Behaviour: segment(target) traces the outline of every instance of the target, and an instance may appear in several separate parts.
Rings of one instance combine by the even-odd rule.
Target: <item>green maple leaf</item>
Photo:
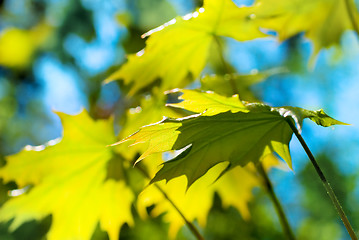
[[[180,154],[172,160],[165,162],[151,182],[159,181],[164,179],[168,180],[183,175],[187,176],[188,187],[214,166],[222,162],[229,162],[228,170],[238,166],[244,166],[251,161],[255,163],[269,155],[276,154],[282,158],[291,168],[291,159],[288,145],[292,136],[292,132],[286,120],[294,121],[299,128],[304,118],[311,118],[318,124],[325,126],[336,124],[344,124],[328,116],[322,111],[312,111],[291,107],[273,108],[267,105],[257,103],[245,104],[246,108],[242,111],[237,111],[244,108],[238,108],[233,112],[233,99],[228,97],[226,102],[223,97],[213,93],[192,92],[192,95],[211,95],[201,98],[186,99],[177,106],[181,107],[188,107],[191,112],[197,108],[201,110],[207,107],[206,112],[178,119],[167,118],[158,123],[142,127],[139,131],[119,142],[120,143],[131,140],[136,144],[148,142],[148,148],[141,156],[138,161],[154,153],[175,150],[182,150]],[[210,105],[207,100],[219,99],[223,102],[221,107]],[[184,96],[188,95],[189,90],[184,90]]]
[[[123,79],[125,84],[133,84],[129,94],[134,94],[143,88],[150,85],[159,78],[163,79],[161,88],[165,90],[177,87],[183,87],[189,82],[184,80],[190,73],[194,79],[198,76],[205,66],[211,46],[215,38],[219,36],[230,37],[240,41],[251,40],[256,38],[266,36],[259,29],[255,21],[248,18],[250,14],[251,9],[247,7],[238,7],[230,0],[205,0],[203,7],[194,12],[183,17],[179,17],[143,35],[145,37],[150,36],[146,43],[145,49],[138,53],[128,56],[128,62],[123,65],[120,69],[109,77],[107,81],[119,79]]]
[[[54,145],[55,141],[51,141],[49,146],[27,147],[19,153],[6,158],[7,163],[0,171],[0,176],[6,181],[15,181],[20,188],[30,185],[31,189],[26,193],[11,199],[4,204],[0,210],[0,221],[8,221],[14,218],[9,229],[14,230],[23,223],[33,219],[40,220],[52,213],[52,225],[47,235],[47,239],[90,239],[98,223],[103,230],[107,231],[111,240],[118,239],[120,228],[124,223],[133,224],[131,206],[134,196],[132,190],[128,188],[124,180],[120,178],[116,179],[108,174],[108,164],[112,161],[121,161],[114,158],[113,150],[105,147],[114,140],[112,121],[99,120],[94,121],[84,112],[76,116],[71,116],[59,113],[64,129],[64,135],[61,141]]]
[[[254,5],[253,17],[257,18],[260,22],[261,27],[271,29],[278,32],[280,40],[285,40],[301,32],[305,32],[306,37],[313,41],[314,45],[314,54],[316,54],[324,47],[329,47],[334,44],[338,44],[344,31],[353,29],[353,23],[351,22],[350,15],[347,10],[345,1],[327,0],[294,0],[288,1],[266,0],[257,0]],[[357,23],[359,20],[358,10],[352,9],[355,20]],[[352,6],[356,6],[355,5],[353,0],[349,0]]]
[[[246,168],[236,168],[226,174],[220,179],[216,183],[212,184],[215,179],[227,164],[222,165],[218,165],[202,178],[198,181],[186,192],[186,185],[185,178],[179,178],[167,184],[163,183],[159,183],[161,187],[186,217],[189,222],[198,221],[201,227],[205,227],[208,214],[213,204],[213,198],[216,192],[220,195],[224,207],[233,206],[239,210],[244,219],[248,219],[250,216],[247,204],[253,198],[252,189],[261,184],[260,179],[256,177],[256,174]],[[148,214],[148,207],[152,206],[153,208],[150,213],[154,218],[162,214],[164,219],[169,225],[169,233],[171,238],[175,239],[177,232],[185,223],[183,219],[158,189],[155,185],[150,185],[143,190],[136,201],[137,205],[137,209],[141,217],[145,218]],[[152,98],[142,100],[139,107],[131,109],[126,113],[126,121],[122,122],[123,129],[120,134],[124,137],[135,131],[142,126],[161,119],[163,115],[174,117],[183,117],[184,115],[176,115],[178,109],[165,107],[164,97],[156,96],[156,99]],[[208,94],[204,95],[200,92],[187,90],[177,90],[183,93],[180,99],[192,99],[192,102],[183,101],[183,106],[179,104],[173,105],[177,107],[181,106],[195,112],[199,112],[207,110],[196,102],[205,103],[212,106],[205,114],[216,114],[226,102],[231,105],[225,105],[223,111],[228,111],[228,107],[232,108],[232,112],[246,111],[244,104],[235,96],[229,99],[225,97],[212,94]],[[158,165],[163,162],[161,154],[153,154],[150,159],[142,162],[149,173],[150,176],[154,176],[158,169]],[[142,145],[138,145],[128,148],[128,144],[121,144],[121,155],[131,160],[138,152],[142,152],[146,150],[146,144]],[[218,107],[216,111],[212,110]]]

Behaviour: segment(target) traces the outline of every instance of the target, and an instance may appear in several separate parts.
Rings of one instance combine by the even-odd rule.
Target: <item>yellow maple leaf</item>
[[[124,180],[111,178],[107,175],[108,161],[121,161],[120,159],[116,159],[111,149],[105,146],[114,141],[112,122],[103,120],[93,121],[85,111],[78,115],[72,116],[59,113],[64,129],[64,135],[61,141],[53,146],[53,140],[49,146],[27,147],[19,153],[8,157],[6,165],[0,169],[0,176],[6,181],[14,180],[20,188],[31,185],[29,192],[13,198],[6,202],[0,210],[0,221],[8,221],[15,218],[10,227],[12,231],[25,222],[34,219],[39,220],[52,213],[52,225],[47,235],[48,239],[90,239],[98,223],[103,230],[107,231],[111,240],[118,239],[120,227],[125,223],[132,225],[133,221],[131,211],[131,206],[134,196],[132,191],[126,184]]]
[[[205,66],[211,46],[217,36],[230,37],[240,41],[251,40],[256,38],[265,36],[259,29],[258,25],[248,17],[252,8],[246,7],[238,7],[230,0],[205,0],[203,7],[192,13],[173,19],[169,22],[143,35],[145,37],[150,36],[146,43],[145,49],[135,54],[128,56],[128,62],[123,65],[119,70],[108,77],[107,81],[119,79],[123,79],[125,84],[133,84],[129,94],[133,94],[145,87],[153,83],[156,79],[161,78],[162,82],[161,89],[166,90],[176,87],[184,87],[187,83],[186,78],[190,73],[194,79],[199,75]]]
[[[305,32],[306,37],[313,41],[314,47],[314,55],[318,53],[321,49],[338,43],[343,32],[347,30],[352,30],[354,27],[347,9],[345,1],[329,0],[294,0],[288,1],[266,0],[257,0],[254,5],[252,16],[260,21],[261,27],[277,31],[280,40],[285,40],[301,32]],[[357,23],[359,20],[359,12],[353,9],[353,17]],[[354,1],[350,0],[348,1],[354,6]]]
[[[163,116],[181,117],[184,116],[174,110],[165,106],[166,100],[166,96],[160,93],[157,95],[140,100],[140,105],[133,108],[128,109],[121,120],[121,124],[122,128],[119,134],[119,138],[124,138],[128,136],[139,129],[140,127],[157,122],[163,119]],[[130,161],[134,160],[139,152],[143,152],[147,147],[138,145],[135,147],[129,148],[130,143],[125,143],[115,147],[114,150],[119,153],[126,159]]]
[[[186,224],[183,218],[160,191],[157,187],[160,187],[188,220],[193,223],[196,219],[201,227],[205,227],[207,221],[207,217],[212,206],[214,194],[217,192],[222,200],[223,207],[227,207],[234,206],[245,220],[249,220],[251,215],[247,204],[254,198],[252,192],[253,188],[261,186],[263,184],[260,176],[258,176],[254,165],[250,164],[243,168],[237,167],[229,171],[216,181],[217,177],[226,167],[228,163],[220,163],[211,169],[203,176],[194,183],[191,187],[187,189],[186,178],[183,176],[173,179],[166,183],[163,181],[149,185],[138,197],[137,204],[137,209],[141,217],[147,218],[147,207],[155,205],[151,213],[153,217],[164,214],[164,220],[170,224],[169,233],[170,237],[174,240],[180,228]],[[276,157],[266,157],[263,161],[267,170],[273,167],[283,167]],[[146,160],[141,163],[146,164],[147,168],[152,170],[153,174],[157,171],[153,166],[151,167]],[[157,158],[157,163],[161,162],[160,158],[151,157],[150,161],[153,163]]]

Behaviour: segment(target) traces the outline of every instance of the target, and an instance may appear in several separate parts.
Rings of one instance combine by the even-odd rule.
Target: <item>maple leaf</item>
[[[165,116],[169,116],[177,118],[179,117],[183,117],[184,115],[174,111],[174,109],[172,108],[165,107],[165,95],[160,94],[153,96],[149,97],[140,101],[140,105],[133,108],[128,109],[121,120],[121,126],[122,128],[119,134],[119,138],[123,138],[129,135],[138,129],[142,126],[147,125],[154,122],[159,121]],[[134,147],[129,149],[127,144],[122,144],[113,150],[117,152],[127,160],[131,161],[137,156],[138,152],[143,152],[145,147],[146,146],[140,146]]]
[[[306,37],[313,41],[314,47],[314,55],[316,55],[321,49],[338,43],[342,34],[347,30],[353,30],[353,23],[351,22],[350,15],[347,10],[345,1],[327,0],[293,0],[289,1],[263,0],[257,0],[254,5],[253,9],[253,17],[261,21],[261,27],[277,31],[280,40],[285,40],[301,32],[305,32]],[[359,15],[357,11],[353,10],[353,15],[357,23],[359,20]],[[353,0],[349,0],[353,7],[355,5]]]
[[[230,171],[219,180],[214,183],[215,179],[227,164],[214,167],[209,173],[195,183],[190,189],[186,191],[185,178],[175,179],[167,184],[159,183],[159,185],[166,193],[190,222],[197,220],[202,227],[205,227],[207,216],[212,205],[213,197],[216,191],[220,196],[224,207],[235,206],[240,212],[244,219],[248,219],[250,215],[247,204],[253,198],[252,191],[253,187],[260,185],[260,180],[256,175],[255,170],[253,166],[246,166],[245,169],[241,168],[236,168]],[[185,223],[182,217],[161,192],[153,184],[144,189],[137,199],[137,209],[141,217],[145,219],[148,214],[148,207],[153,206],[150,214],[154,217],[164,214],[164,220],[170,224],[169,233],[171,238],[175,239],[177,232]],[[228,111],[229,107],[234,112],[243,111],[247,111],[243,103],[235,96],[228,98],[214,94],[209,94],[203,95],[200,91],[182,90],[177,89],[170,92],[171,94],[184,93],[180,98],[185,100],[180,104],[167,104],[167,106],[173,106],[185,108],[190,111],[197,112],[205,111],[210,107],[206,114],[216,114],[224,107],[223,111]],[[128,135],[136,130],[143,125],[161,119],[162,115],[179,116],[175,109],[164,106],[164,98],[149,98],[141,101],[140,107],[134,108],[128,111],[126,115],[126,120],[123,124],[123,129],[120,134],[124,136]],[[154,154],[140,164],[144,164],[150,176],[154,176],[158,165],[163,162],[161,154]],[[144,152],[148,146],[137,145],[128,149],[126,144],[121,144],[119,148],[122,155],[131,160],[138,152]],[[191,99],[191,101],[186,101],[186,99]],[[279,163],[275,161],[275,166]],[[203,104],[196,104],[200,102]]]
[[[220,196],[224,207],[234,206],[237,208],[244,219],[249,219],[250,215],[247,203],[253,199],[252,189],[260,185],[260,179],[256,174],[254,166],[247,166],[243,168],[238,167],[233,169],[217,181],[215,181],[217,176],[225,169],[228,163],[221,163],[209,170],[207,174],[194,183],[187,191],[186,186],[186,179],[182,177],[174,179],[166,184],[163,182],[156,183],[160,188],[164,190],[169,197],[181,211],[188,221],[194,222],[196,219],[201,227],[205,227],[208,215],[213,203],[214,194],[217,192]],[[177,232],[185,223],[183,219],[158,189],[156,185],[150,185],[138,196],[137,205],[138,212],[144,219],[147,215],[147,209],[150,205],[155,207],[151,210],[151,215],[154,217],[164,214],[164,220],[170,224],[169,233],[171,238],[175,239]]]
[[[165,90],[175,87],[183,87],[189,82],[184,80],[190,73],[194,79],[198,76],[205,66],[211,45],[216,37],[221,36],[230,37],[240,41],[251,40],[256,38],[266,36],[259,29],[258,25],[248,17],[250,14],[251,9],[247,7],[238,7],[230,0],[205,0],[203,7],[192,13],[184,16],[173,19],[167,23],[143,35],[145,37],[150,36],[146,43],[145,49],[135,54],[128,56],[128,62],[123,65],[119,70],[108,77],[107,81],[119,79],[123,79],[125,84],[133,84],[129,94],[133,94],[137,92],[141,89],[153,83],[156,79],[161,78],[162,82],[161,88]]]
[[[165,105],[178,108],[182,108],[195,113],[200,113],[205,112],[205,115],[214,115],[218,113],[229,111],[229,110],[234,113],[237,112],[247,112],[249,111],[245,105],[240,101],[237,95],[233,95],[232,97],[227,97],[216,94],[213,92],[207,92],[204,94],[200,91],[180,89],[175,89],[166,93],[183,93],[178,99],[183,101],[173,104],[167,104]]]
[[[267,105],[258,103],[246,104],[246,112],[231,112],[231,107],[227,107],[227,112],[224,106],[232,104],[231,99],[227,102],[223,102],[223,106],[217,115],[198,114],[176,119],[167,118],[158,123],[142,127],[139,131],[119,142],[120,143],[131,140],[136,144],[141,143],[148,143],[148,148],[141,156],[138,161],[154,153],[176,150],[182,150],[180,154],[173,159],[164,163],[162,168],[158,171],[152,181],[169,180],[183,175],[187,176],[188,187],[192,185],[195,181],[206,173],[209,169],[222,162],[229,162],[228,170],[236,166],[244,166],[250,162],[257,162],[269,155],[276,154],[284,160],[291,168],[291,159],[288,146],[293,133],[288,124],[287,119],[296,123],[299,128],[304,118],[309,118],[324,126],[343,123],[331,118],[322,111],[312,111],[291,107],[273,108]],[[202,105],[202,101],[193,101],[193,99],[187,99],[183,102],[190,101],[192,108]],[[182,102],[180,107],[187,105]],[[205,95],[216,93],[201,93]]]
[[[93,121],[85,111],[75,117],[59,113],[64,129],[64,135],[61,141],[54,145],[54,140],[47,146],[27,147],[19,153],[6,158],[7,162],[5,166],[0,169],[0,176],[6,181],[15,181],[19,187],[32,186],[28,192],[7,201],[0,210],[0,221],[8,221],[14,218],[9,229],[14,230],[23,223],[33,219],[40,220],[50,214],[52,215],[52,225],[47,235],[48,239],[90,239],[98,223],[103,230],[107,231],[111,240],[118,239],[120,228],[124,223],[133,224],[131,206],[134,196],[132,190],[128,188],[124,179],[109,176],[107,170],[110,161],[120,161],[106,145],[115,140],[112,121],[103,120]]]

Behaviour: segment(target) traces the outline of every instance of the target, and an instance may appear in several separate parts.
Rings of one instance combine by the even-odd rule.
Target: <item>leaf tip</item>
[[[106,145],[105,147],[111,147],[116,146],[122,143],[120,142],[122,141],[117,141],[119,142],[114,142],[116,143]]]
[[[324,127],[328,127],[334,125],[350,125],[350,124],[339,121],[331,117],[325,113],[323,109],[319,109],[319,110],[311,112],[314,113],[308,116],[308,117],[317,124],[322,126]]]
[[[133,168],[134,167],[141,161],[146,157],[142,155],[144,154],[142,154],[133,164]]]
[[[133,140],[132,136],[139,132],[140,131],[136,131],[136,132],[125,138],[119,141],[112,144],[106,145],[106,147],[111,147],[119,145],[130,140]]]
[[[112,74],[104,80],[102,81],[101,86],[103,86],[113,81],[117,80],[118,79],[114,78],[114,76],[117,72],[116,70],[116,72]]]

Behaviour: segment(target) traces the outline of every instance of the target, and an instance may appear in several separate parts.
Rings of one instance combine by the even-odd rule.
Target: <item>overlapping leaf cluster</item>
[[[147,149],[141,156],[138,161],[154,153],[164,152],[174,150],[183,150],[180,154],[172,160],[165,162],[152,181],[168,180],[183,175],[187,177],[189,187],[210,169],[221,162],[229,162],[229,166],[221,174],[237,166],[244,166],[251,162],[255,163],[271,154],[277,154],[291,166],[291,159],[288,145],[293,133],[289,126],[287,121],[294,121],[300,129],[303,118],[310,118],[318,124],[324,126],[343,123],[331,118],[322,111],[310,111],[299,108],[287,107],[273,108],[264,104],[254,103],[245,105],[235,96],[227,98],[208,91],[204,93],[188,90],[182,90],[184,94],[182,97],[184,101],[177,104],[170,104],[172,106],[186,109],[199,114],[177,119],[167,118],[158,123],[143,127],[139,131],[120,142],[132,140],[135,144],[149,142]]]
[[[252,9],[248,7],[243,7],[239,8],[230,0],[219,1],[211,0],[204,1],[203,7],[192,13],[175,19],[143,35],[145,37],[149,37],[146,43],[146,48],[136,54],[128,56],[128,62],[123,65],[120,69],[108,78],[108,80],[123,79],[126,84],[132,84],[130,94],[133,94],[145,87],[151,84],[157,79],[161,78],[161,89],[166,90],[177,87],[183,87],[189,82],[185,80],[190,73],[192,75],[192,79],[197,78],[205,66],[212,44],[215,44],[215,39],[220,36],[233,38],[239,41],[251,40],[256,38],[266,36],[260,31],[256,21],[248,21],[248,17],[251,13]]]
[[[207,215],[212,205],[213,196],[217,192],[225,206],[235,206],[246,220],[250,217],[247,205],[252,198],[252,188],[262,183],[253,165],[262,160],[269,166],[278,165],[277,154],[291,167],[291,159],[288,146],[292,133],[286,121],[294,121],[299,129],[304,118],[309,118],[323,127],[342,123],[331,118],[322,111],[312,111],[291,107],[273,108],[265,104],[241,102],[236,95],[231,97],[234,84],[246,100],[257,100],[248,87],[273,73],[267,72],[249,76],[235,74],[206,76],[201,78],[202,89],[218,91],[221,95],[210,92],[179,90],[171,91],[183,94],[178,103],[166,105],[172,109],[164,107],[166,101],[162,96],[154,95],[145,99],[136,99],[141,105],[128,110],[122,118],[120,137],[130,136],[121,141],[121,145],[114,148],[105,147],[116,141],[111,120],[94,121],[84,112],[76,116],[60,115],[64,128],[62,141],[53,146],[29,147],[17,154],[8,157],[5,167],[0,169],[0,176],[6,181],[15,181],[19,188],[27,187],[27,192],[8,201],[0,210],[0,221],[12,221],[12,229],[31,219],[40,219],[52,214],[52,225],[47,237],[51,239],[90,239],[98,223],[102,229],[108,232],[110,239],[118,239],[120,227],[124,224],[133,225],[131,207],[134,202],[140,215],[145,218],[148,214],[148,207],[155,206],[151,212],[153,216],[165,213],[165,218],[170,224],[170,233],[173,238],[185,221],[156,186],[160,186],[190,221],[197,220],[201,226],[205,226]],[[269,36],[264,29],[277,31],[280,41],[302,32],[315,44],[315,54],[322,48],[337,43],[342,33],[354,27],[343,2],[318,0],[312,1],[256,1],[252,7],[238,6],[230,0],[205,0],[203,7],[192,13],[175,19],[143,35],[148,38],[145,49],[128,57],[128,61],[107,80],[122,79],[130,88],[129,96],[146,91],[156,93],[178,87],[185,87],[190,81],[199,77],[206,65],[213,45],[218,45],[221,37],[229,37],[241,42]],[[142,154],[137,162],[151,155],[151,159],[142,162],[153,177],[150,184],[138,197],[128,180],[131,171],[135,171],[130,164],[138,153]],[[163,163],[161,153],[179,151],[176,157]],[[137,147],[127,148],[126,141],[132,141]],[[160,120],[162,115],[171,116],[155,124],[146,125]],[[139,186],[144,188],[144,175]],[[353,12],[354,19],[358,19],[358,12]],[[167,184],[159,180],[172,180]],[[328,24],[333,24],[329,32]],[[162,167],[158,170],[157,166],[162,163]],[[135,134],[129,135],[139,129]]]
[[[131,85],[130,95],[153,84],[155,80],[161,79],[161,89],[168,90],[177,87],[181,88],[188,84],[188,75],[192,80],[198,77],[205,66],[211,49],[211,45],[217,45],[219,37],[229,37],[239,41],[245,41],[271,36],[263,32],[276,31],[278,38],[282,41],[304,32],[306,37],[310,39],[314,45],[313,57],[322,49],[339,43],[341,35],[347,30],[355,30],[359,17],[359,13],[353,9],[355,5],[353,0],[343,1],[327,0],[303,1],[298,0],[292,1],[278,1],[274,0],[268,1],[257,0],[252,6],[237,6],[230,0],[217,1],[213,0],[205,0],[203,7],[192,13],[175,19],[143,35],[150,38],[146,41],[146,47],[136,54],[128,56],[128,61],[116,72],[109,77],[107,81],[119,79],[124,80],[124,84]]]

